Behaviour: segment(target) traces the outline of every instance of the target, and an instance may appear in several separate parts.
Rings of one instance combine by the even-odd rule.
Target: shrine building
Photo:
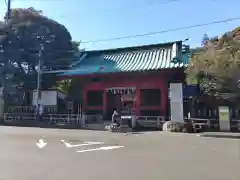
[[[189,46],[183,45],[181,41],[159,44],[155,44],[142,46],[121,48],[115,49],[102,50],[84,51],[78,61],[74,62],[68,70],[63,70],[58,72],[59,78],[64,79],[75,78],[84,79],[84,85],[82,86],[83,100],[82,104],[83,110],[86,114],[101,114],[107,119],[111,118],[114,109],[116,109],[124,114],[132,115],[133,114],[140,116],[167,116],[169,112],[168,91],[170,83],[174,82],[179,83],[179,82],[184,83],[185,76],[184,73],[185,68],[188,63]]]

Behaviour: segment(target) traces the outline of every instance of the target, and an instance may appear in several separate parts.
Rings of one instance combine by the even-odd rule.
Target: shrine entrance
[[[134,113],[134,109],[136,100],[136,88],[134,87],[116,87],[114,88],[110,88],[106,89],[107,91],[107,109],[106,116],[107,114],[107,119],[111,119],[112,114],[115,108],[121,115],[130,115]]]

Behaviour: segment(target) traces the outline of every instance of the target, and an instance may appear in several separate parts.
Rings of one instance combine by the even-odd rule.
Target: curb
[[[234,133],[230,134],[200,134],[196,136],[203,137],[208,137],[217,138],[221,138],[236,139],[240,139],[240,134],[237,134]]]

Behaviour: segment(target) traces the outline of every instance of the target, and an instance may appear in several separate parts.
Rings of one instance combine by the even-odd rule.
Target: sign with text
[[[171,117],[171,121],[179,122],[183,122],[184,121],[183,110],[183,88],[182,83],[171,83],[170,86],[170,101]]]
[[[230,114],[229,107],[225,106],[220,106],[219,109],[219,121],[220,131],[230,131]]]

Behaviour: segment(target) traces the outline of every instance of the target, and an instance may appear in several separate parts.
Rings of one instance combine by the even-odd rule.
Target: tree
[[[39,58],[42,58],[43,70],[53,70],[64,69],[68,66],[75,54],[75,50],[72,43],[70,34],[64,26],[44,16],[41,11],[38,11],[32,8],[24,9],[18,8],[11,10],[11,14],[10,21],[4,25],[0,27],[0,51],[2,52],[0,55],[0,63],[1,73],[7,78],[7,89],[8,95],[12,93],[16,95],[26,90],[36,89],[37,71]],[[51,78],[44,79],[44,84],[47,86],[52,83]],[[50,84],[46,81],[50,80]],[[52,81],[55,80],[53,77]],[[10,97],[15,97],[11,95]]]
[[[217,37],[210,39],[206,45],[200,48],[194,50],[191,57],[189,66],[186,71],[187,75],[187,79],[189,83],[198,82],[201,88],[205,94],[232,101],[238,101],[240,98],[240,29],[239,27],[230,32],[226,33],[219,38]]]
[[[70,92],[71,86],[72,88],[72,79],[66,79],[64,80],[58,81],[57,84],[56,89],[68,95]]]

